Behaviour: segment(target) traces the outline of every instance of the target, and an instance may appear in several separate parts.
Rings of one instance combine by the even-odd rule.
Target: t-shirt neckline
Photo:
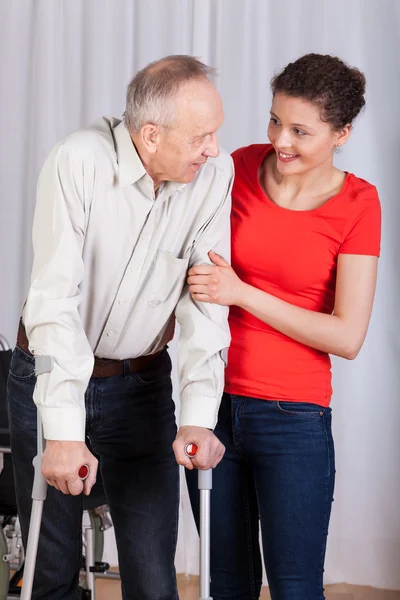
[[[306,214],[304,215],[316,214],[322,212],[335,201],[344,194],[347,188],[351,174],[349,172],[345,172],[345,178],[341,190],[329,198],[320,206],[314,209],[300,210],[295,210],[278,205],[267,195],[261,186],[258,177],[258,172],[261,165],[269,153],[275,152],[274,148],[271,144],[267,144],[264,151],[262,153],[260,159],[255,162],[255,177],[258,194],[262,196],[271,208],[293,214]]]

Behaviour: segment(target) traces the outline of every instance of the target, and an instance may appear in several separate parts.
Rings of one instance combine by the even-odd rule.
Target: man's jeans
[[[331,410],[314,404],[270,401],[247,397],[224,394],[215,433],[226,447],[225,456],[214,471],[211,505],[211,563],[212,595],[214,599],[254,600],[259,598],[262,579],[262,572],[259,542],[259,520],[261,525],[264,558],[272,600],[320,600],[324,598],[323,585],[323,567],[335,477],[334,450],[331,429]],[[199,512],[196,484],[197,472],[187,471],[186,475],[196,520]]]
[[[91,379],[86,394],[86,428],[89,445],[98,456],[107,499],[113,520],[116,535],[124,600],[177,600],[177,594],[174,562],[177,534],[179,491],[179,473],[172,449],[176,431],[171,379],[171,362],[166,349],[148,364],[144,370],[122,376]],[[49,486],[43,514],[33,596],[33,600],[78,600],[78,577],[81,559],[82,519],[83,496],[74,497],[65,495]],[[17,347],[13,354],[8,382],[8,395],[12,453],[15,473],[17,500],[25,547],[29,523],[33,477],[32,460],[36,453],[36,408],[32,399],[35,382],[34,359]]]

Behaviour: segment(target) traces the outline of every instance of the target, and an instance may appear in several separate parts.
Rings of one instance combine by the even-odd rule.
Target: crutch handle
[[[90,471],[89,466],[86,464],[85,464],[81,466],[78,472],[78,474],[79,478],[83,481],[86,480],[89,475]]]
[[[190,443],[185,445],[184,450],[185,454],[190,458],[194,458],[196,456],[198,449],[198,448],[197,444],[193,443]]]
[[[208,469],[204,470],[198,469],[198,490],[212,490],[212,469]],[[189,443],[185,445],[184,450],[185,454],[190,458],[194,458],[197,454],[198,448],[197,444],[193,443]]]
[[[210,596],[210,497],[212,486],[212,469],[202,470],[198,469],[198,487],[200,495],[200,588],[200,600],[213,600]],[[193,443],[187,443],[184,449],[186,455],[190,458],[194,458],[197,454],[198,448],[197,444]]]

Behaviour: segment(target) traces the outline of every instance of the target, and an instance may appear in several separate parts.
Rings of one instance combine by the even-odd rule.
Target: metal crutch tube
[[[198,469],[198,487],[200,495],[200,529],[199,533],[200,541],[200,600],[212,600],[210,593],[210,506],[212,483],[212,469],[204,470]],[[195,443],[185,445],[185,452],[191,459],[196,455],[198,448]]]
[[[33,460],[34,472],[34,480],[32,492],[32,504],[27,546],[25,556],[23,583],[21,591],[21,600],[31,600],[38,545],[43,509],[43,505],[47,495],[47,483],[41,472],[42,459],[45,443],[40,415],[37,410],[37,454]],[[36,377],[45,373],[49,373],[53,368],[53,359],[49,356],[35,356],[35,373]]]
[[[24,572],[21,594],[21,600],[31,600],[34,575],[43,509],[43,505],[47,495],[47,483],[41,472],[42,457],[44,446],[44,442],[41,419],[39,414],[37,414],[37,454],[33,461],[34,469],[34,480],[32,492],[32,505],[27,547],[25,555]]]
[[[90,596],[91,600],[95,600],[95,574],[92,568],[95,566],[94,543],[94,533],[92,523],[90,518],[87,513],[87,521],[84,520],[83,529],[86,542],[86,554],[85,558],[86,568],[86,582],[87,588],[90,592]]]
[[[47,495],[47,483],[41,472],[42,460],[45,443],[41,419],[38,411],[37,413],[37,454],[33,460],[34,472],[34,480],[32,492],[32,504],[27,547],[25,555],[23,579],[20,600],[31,600],[40,532],[44,502]],[[88,465],[82,465],[79,470],[78,475],[82,481],[86,479],[89,474],[89,469]]]

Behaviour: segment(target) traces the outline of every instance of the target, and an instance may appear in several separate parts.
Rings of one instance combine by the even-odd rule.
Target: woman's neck
[[[282,174],[277,167],[277,158],[275,152],[263,163],[259,175],[260,183],[268,197],[279,205],[294,210],[311,210],[320,206],[327,200],[338,193],[342,187],[345,177],[345,173],[336,168],[331,162],[327,162],[314,168],[298,174],[288,175]]]

